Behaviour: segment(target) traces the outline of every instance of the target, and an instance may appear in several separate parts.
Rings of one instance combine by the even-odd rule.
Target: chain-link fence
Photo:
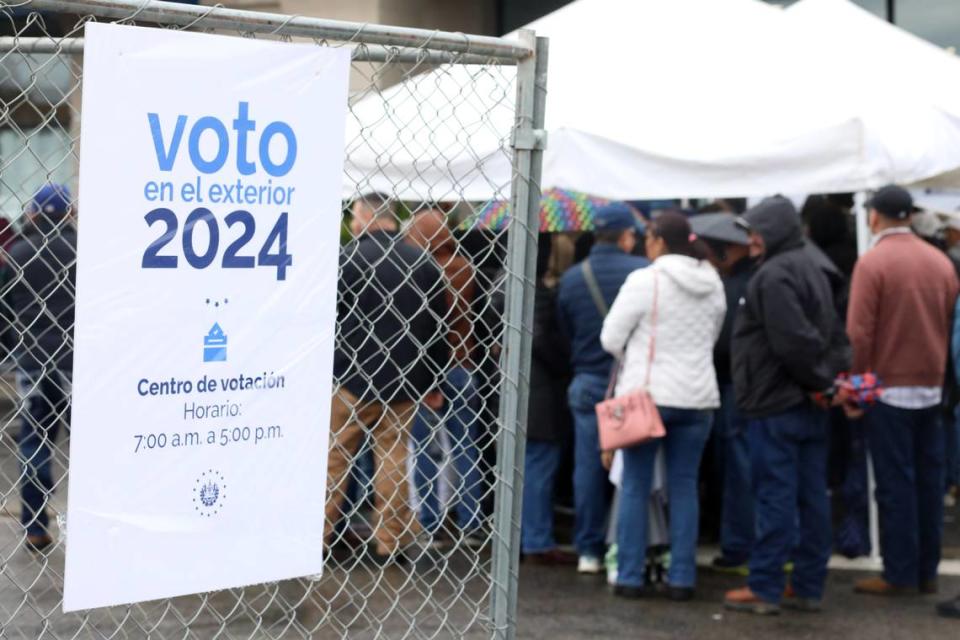
[[[539,193],[538,186],[546,58],[545,42],[525,33],[520,41],[139,0],[0,2],[0,318],[3,342],[0,382],[0,638],[143,638],[510,637],[514,634],[526,394]],[[337,371],[331,435],[326,568],[322,576],[74,614],[61,613],[69,462],[70,361],[73,321],[76,210],[84,24],[90,19],[351,48],[353,53],[345,178],[336,352],[348,364]]]

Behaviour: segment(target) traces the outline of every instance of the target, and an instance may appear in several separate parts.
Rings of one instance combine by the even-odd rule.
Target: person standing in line
[[[617,547],[618,574],[614,594],[629,598],[644,597],[651,592],[644,579],[648,526],[648,506],[657,451],[663,444],[665,452],[671,557],[668,578],[670,599],[688,601],[694,596],[699,518],[698,478],[701,457],[710,433],[713,411],[721,405],[712,351],[723,324],[726,307],[723,284],[718,273],[698,249],[686,215],[670,211],[651,221],[645,238],[646,254],[655,261],[650,268],[633,272],[627,279],[605,319],[600,339],[605,350],[623,361],[623,371],[617,382],[616,395],[624,395],[645,385],[658,409],[666,431],[666,437],[623,449],[623,470],[618,517]]]
[[[541,234],[537,257],[537,279],[534,306],[534,317],[526,448],[521,529],[521,550],[527,560],[544,564],[570,564],[577,559],[565,551],[558,549],[554,535],[554,498],[558,468],[561,462],[564,438],[569,427],[569,418],[563,402],[569,378],[569,357],[557,325],[555,291],[545,284],[544,277],[548,270],[552,247],[549,234]]]
[[[781,605],[808,611],[820,610],[831,547],[830,505],[827,491],[828,413],[818,394],[831,389],[844,364],[846,341],[842,340],[831,283],[815,257],[805,247],[799,215],[790,201],[780,196],[765,199],[739,219],[749,232],[751,253],[760,263],[748,286],[735,321],[732,352],[733,378],[738,407],[748,418],[756,530],[756,539],[749,563],[748,586],[727,592],[724,603],[729,609],[759,614],[777,614]],[[791,559],[795,565],[788,590],[783,566]]]
[[[736,216],[730,213],[711,213],[696,216],[691,220],[692,230],[710,246],[713,264],[721,274],[726,300],[726,312],[721,332],[714,349],[714,360],[722,405],[715,415],[714,429],[717,451],[716,458],[720,461],[722,480],[720,555],[713,559],[712,566],[717,571],[746,575],[747,565],[754,542],[754,517],[748,432],[748,420],[737,409],[732,377],[731,354],[733,326],[740,299],[744,296],[754,267],[749,248],[749,238],[746,232],[736,224]]]
[[[26,531],[25,547],[33,553],[42,553],[53,543],[47,510],[48,503],[60,479],[53,479],[54,444],[61,426],[69,425],[75,300],[76,232],[71,217],[71,193],[65,185],[48,184],[38,190],[26,207],[23,233],[10,248],[1,272],[3,312],[7,317],[5,339],[14,355],[17,390],[23,404],[22,421],[18,444],[21,469],[21,523]]]
[[[350,515],[341,512],[351,465],[366,431],[372,439],[375,462],[374,487],[377,516],[374,523],[375,547],[367,551],[377,563],[407,562],[406,549],[414,545],[420,529],[408,502],[407,465],[409,432],[419,403],[425,402],[436,410],[443,406],[439,388],[449,364],[446,288],[442,273],[428,254],[402,241],[392,203],[380,194],[367,194],[353,203],[351,228],[355,239],[341,249],[338,294],[338,336],[334,359],[334,374],[337,387],[333,393],[326,510],[326,538],[331,539],[338,518]]]
[[[908,191],[892,184],[879,190],[868,204],[870,227],[875,236],[873,248],[858,261],[852,279],[847,329],[853,347],[855,372],[876,372],[886,388],[878,403],[865,414],[869,447],[875,470],[884,567],[882,575],[858,581],[854,589],[861,594],[892,596],[936,592],[943,524],[944,436],[940,413],[952,317],[960,286],[948,257],[916,236],[909,226],[914,204]]]
[[[602,464],[595,407],[604,398],[614,359],[601,347],[600,338],[604,318],[624,282],[631,273],[650,265],[647,259],[631,255],[637,243],[637,220],[629,207],[622,203],[614,203],[600,208],[594,213],[595,242],[587,258],[567,271],[560,280],[557,301],[558,321],[561,331],[569,342],[574,377],[568,389],[568,402],[574,418],[574,489],[576,519],[575,541],[579,556],[578,572],[598,575],[602,570],[610,488],[607,471]]]
[[[953,332],[953,336],[951,344],[951,358],[955,370],[960,370],[960,299],[959,297],[954,309]],[[960,595],[949,600],[939,603],[936,608],[939,615],[950,618],[960,619]]]
[[[479,399],[474,379],[471,355],[474,345],[471,312],[475,292],[474,267],[463,254],[448,226],[445,214],[437,210],[428,210],[415,214],[406,232],[406,239],[431,255],[442,270],[447,284],[446,300],[448,309],[446,320],[451,329],[447,340],[452,350],[453,361],[442,384],[443,406],[438,415],[430,407],[421,407],[414,422],[412,434],[416,447],[414,470],[415,483],[421,502],[420,521],[426,531],[434,535],[440,531],[445,519],[445,510],[441,507],[439,497],[439,477],[442,468],[434,452],[441,451],[439,428],[445,429],[450,438],[451,460],[455,474],[453,501],[458,521],[459,538],[467,547],[480,548],[487,542],[482,530],[483,520],[480,505],[483,490],[477,442],[479,427]]]
[[[955,403],[954,411],[952,415],[945,416],[946,426],[946,488],[945,505],[956,506],[960,497],[960,403]],[[954,212],[943,217],[945,222],[944,237],[948,257],[953,265],[955,270],[960,278],[960,212]],[[953,375],[947,377],[955,384],[952,390],[955,401],[960,393],[960,376],[957,367],[960,362],[957,358],[950,361],[953,366]],[[954,329],[952,341],[953,348],[957,349],[960,342],[960,332]]]
[[[945,249],[959,276],[960,274],[960,211],[956,211],[948,214],[939,214],[944,224],[943,237]]]
[[[800,216],[806,225],[809,240],[823,252],[844,277],[844,282],[849,282],[853,269],[858,257],[856,239],[852,236],[850,224],[852,217],[848,211],[830,195],[811,195],[805,202]]]
[[[945,473],[944,502],[946,507],[955,507],[960,477],[960,424],[957,419],[960,408],[960,388],[952,359],[948,359],[944,382],[943,400],[941,404],[941,419],[945,436]],[[950,214],[939,214],[933,211],[915,207],[911,220],[911,228],[918,236],[937,249],[944,252],[950,260],[956,273],[960,278],[960,259],[958,241],[960,234],[958,221]]]

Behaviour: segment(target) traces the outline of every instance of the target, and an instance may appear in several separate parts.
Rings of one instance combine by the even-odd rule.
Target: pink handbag
[[[613,396],[617,381],[623,369],[623,359],[618,359],[615,363],[604,401],[596,405],[600,445],[602,450],[607,451],[631,447],[664,436],[666,432],[658,410],[648,391],[651,371],[655,353],[655,335],[658,312],[658,274],[654,270],[654,295],[651,316],[651,330],[646,377],[643,387],[631,391],[625,395],[617,397]],[[632,336],[632,331],[627,343],[628,345]]]

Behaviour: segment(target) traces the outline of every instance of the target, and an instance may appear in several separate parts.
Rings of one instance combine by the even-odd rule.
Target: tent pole
[[[895,10],[896,0],[886,0],[886,17],[888,22],[895,25]]]
[[[876,477],[872,457],[868,449],[867,454],[868,490],[868,503],[869,533],[871,549],[870,550],[870,559],[872,562],[882,566],[882,556],[880,548],[879,533],[879,518],[878,507],[875,496],[876,486]]]
[[[856,232],[858,256],[862,256],[869,249],[870,241],[870,234],[867,211],[865,206],[867,198],[866,192],[858,192],[854,194],[854,212],[856,223]]]
[[[878,564],[882,560],[879,541],[879,518],[878,507],[875,496],[876,482],[872,458],[868,449],[867,456],[868,488],[868,504],[869,532],[871,549],[870,559]],[[854,212],[856,221],[858,255],[862,256],[869,249],[870,241],[870,234],[866,204],[867,197],[866,193],[861,191],[856,193],[854,197]]]

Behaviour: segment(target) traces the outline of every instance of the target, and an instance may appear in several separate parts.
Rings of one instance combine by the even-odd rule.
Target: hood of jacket
[[[743,217],[753,231],[757,232],[763,238],[766,250],[765,257],[769,258],[782,252],[802,246],[803,242],[803,236],[800,216],[791,201],[781,196],[776,196],[765,199],[748,211]]]
[[[703,297],[709,295],[723,286],[718,273],[708,262],[681,255],[671,254],[662,256],[655,260],[654,265],[658,272],[673,281],[678,287],[694,297]]]

